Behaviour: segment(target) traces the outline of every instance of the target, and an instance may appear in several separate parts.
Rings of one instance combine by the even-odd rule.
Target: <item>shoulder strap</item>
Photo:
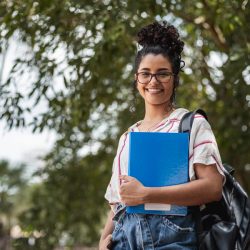
[[[183,116],[180,122],[179,128],[179,132],[183,132],[190,133],[192,126],[194,118],[195,115],[198,114],[202,115],[207,121],[208,119],[208,118],[205,111],[201,109],[196,109],[196,110],[188,112]]]
[[[202,115],[207,121],[208,119],[206,114],[204,110],[199,109],[196,109],[196,110],[188,112],[185,114],[183,116],[180,122],[178,132],[181,133],[189,133],[189,138],[190,136],[190,135],[194,119],[194,118],[197,113]],[[199,206],[192,206],[188,208],[190,209],[190,210],[193,214],[195,220],[196,226],[197,237],[198,245],[200,245],[200,241],[201,241],[200,235],[202,234],[203,229],[201,219],[201,215]]]

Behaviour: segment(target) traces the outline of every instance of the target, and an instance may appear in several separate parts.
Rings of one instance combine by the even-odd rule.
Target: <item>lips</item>
[[[154,88],[146,88],[146,91],[152,94],[156,94],[164,91],[162,90],[164,89]]]

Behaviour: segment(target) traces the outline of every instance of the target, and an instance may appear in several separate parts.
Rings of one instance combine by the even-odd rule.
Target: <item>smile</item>
[[[146,91],[150,93],[154,94],[158,93],[163,92],[163,89],[155,88],[146,88]]]

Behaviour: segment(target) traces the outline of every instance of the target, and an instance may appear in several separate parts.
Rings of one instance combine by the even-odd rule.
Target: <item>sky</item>
[[[22,128],[18,129],[14,128],[10,130],[6,129],[5,122],[0,120],[0,160],[4,159],[8,161],[15,166],[16,164],[25,163],[29,172],[32,172],[36,170],[36,168],[40,167],[43,163],[39,158],[49,152],[53,145],[55,141],[55,133],[47,130],[41,133],[32,133],[32,130],[29,128]],[[3,66],[1,54],[0,57],[0,73],[3,67],[3,73],[1,81],[5,81],[9,73],[10,69],[13,64],[14,59],[22,53],[22,46],[15,41],[10,41],[5,60],[4,67]]]
[[[55,136],[52,132],[46,131],[39,134],[38,133],[34,134],[28,129],[13,129],[9,131],[4,127],[3,122],[0,122],[0,160],[8,160],[13,167],[22,163],[26,164],[26,170],[28,174],[30,174],[43,166],[43,162],[40,158],[50,151],[53,146],[55,140]]]

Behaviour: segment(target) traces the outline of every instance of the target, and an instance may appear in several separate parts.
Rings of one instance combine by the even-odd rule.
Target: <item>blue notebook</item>
[[[150,132],[130,132],[129,158],[128,167],[128,175],[137,178],[144,186],[151,187],[169,186],[188,182],[189,178],[188,163],[188,154],[189,142],[188,133],[172,133]],[[125,210],[129,213],[158,214],[167,215],[187,215],[187,207],[167,204],[150,203],[136,206],[128,206]]]

